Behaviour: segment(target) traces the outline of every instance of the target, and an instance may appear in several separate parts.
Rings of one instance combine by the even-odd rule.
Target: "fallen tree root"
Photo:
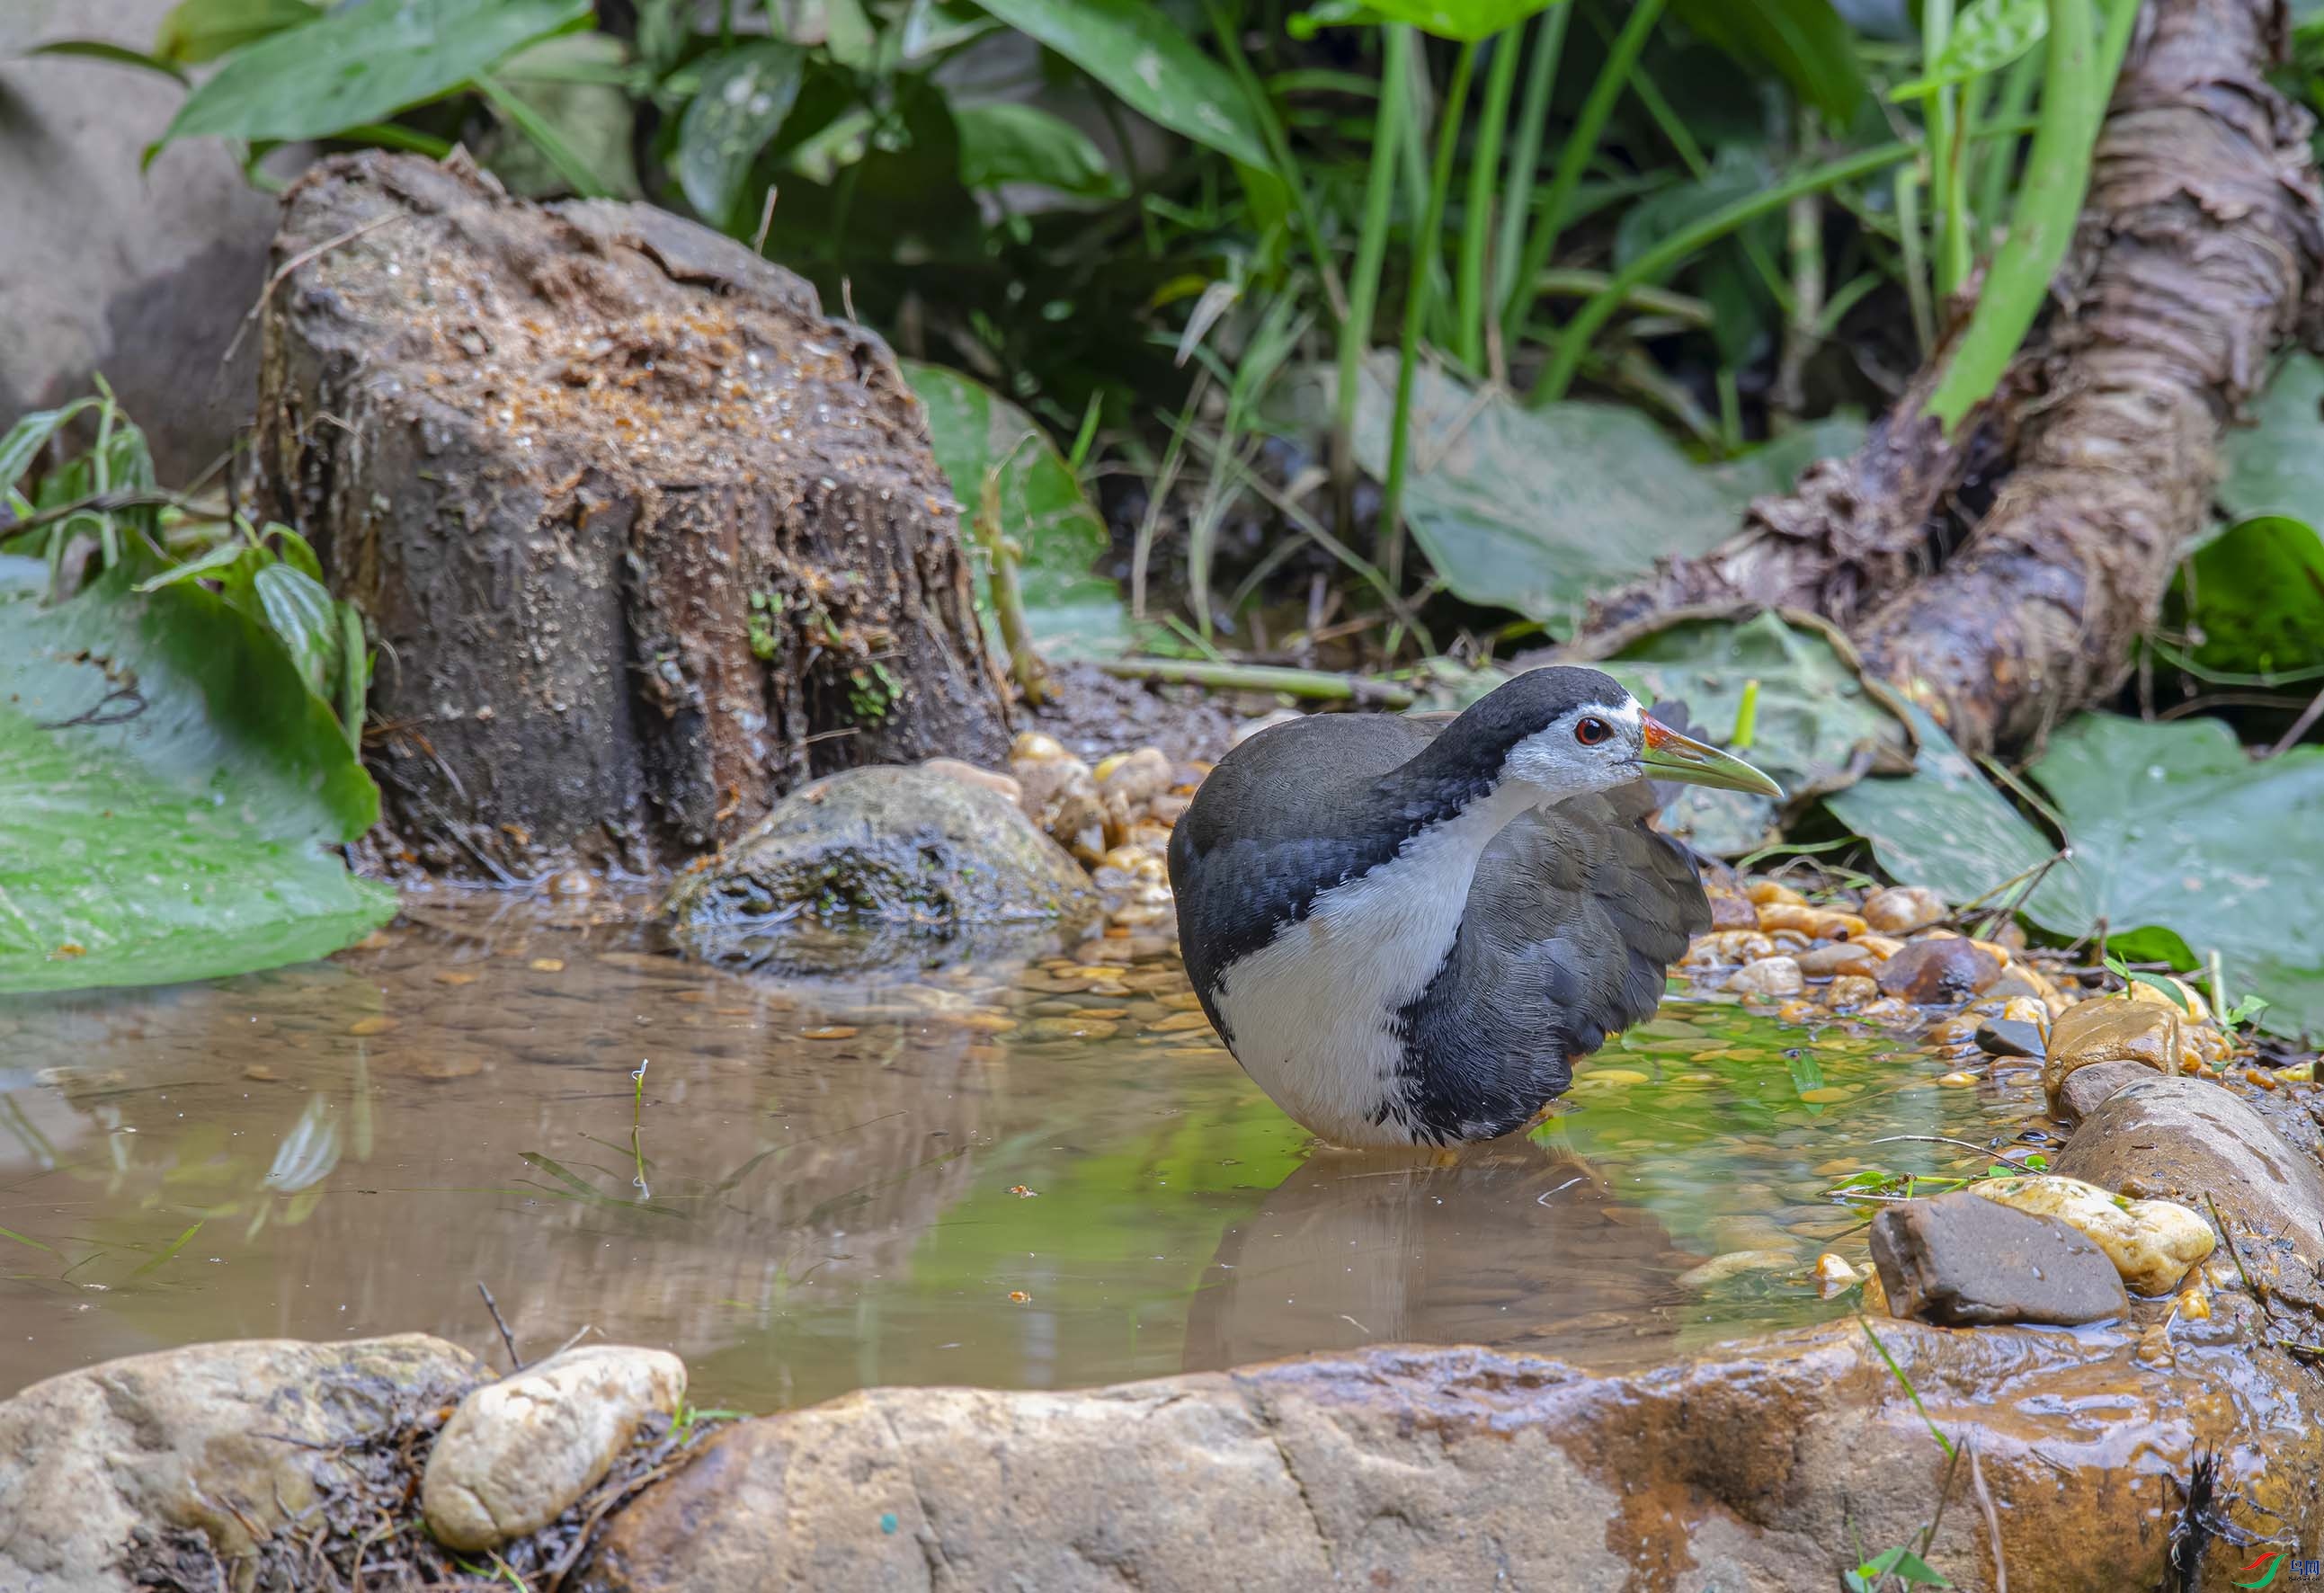
[[[2154,0],[2132,48],[2098,141],[2075,249],[2053,288],[2053,313],[1994,401],[1948,436],[1921,412],[1942,352],[1853,456],[1812,466],[1790,496],[1756,503],[1742,533],[1699,559],[1674,561],[1594,607],[1587,631],[1603,633],[1672,608],[1748,603],[1814,609],[1850,630],[1873,669],[1928,706],[1966,749],[1978,753],[2035,741],[2054,717],[2107,695],[2125,678],[2135,638],[2153,622],[2181,548],[2204,523],[2221,433],[2264,378],[2269,353],[2292,336],[2324,259],[2310,118],[2266,83],[2284,35],[2277,0]],[[1990,511],[1957,551],[1948,548],[1941,507],[1968,476],[2003,458],[2015,462]]]

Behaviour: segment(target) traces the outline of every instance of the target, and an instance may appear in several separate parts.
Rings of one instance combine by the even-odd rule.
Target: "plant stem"
[[[1360,676],[1261,665],[1242,665],[1151,658],[1129,658],[1100,662],[1100,670],[1120,678],[1150,680],[1167,684],[1192,684],[1217,688],[1277,692],[1311,700],[1360,702],[1392,709],[1408,708],[1416,698],[1410,689]]]
[[[2095,38],[2089,0],[2052,0],[2043,103],[2006,237],[1997,251],[1975,308],[1925,406],[1948,433],[1992,395],[2045,301],[2054,275],[2070,245],[2089,179],[2092,150],[2116,73],[2138,8],[2137,0],[2112,0],[2103,40]]]
[[[986,472],[972,527],[988,558],[990,595],[994,619],[1010,661],[1011,672],[1028,706],[1039,706],[1052,695],[1048,668],[1030,639],[1030,627],[1017,576],[1016,555],[1001,527],[1001,479],[1016,455],[1013,448],[1010,456]]]
[[[1609,277],[1607,287],[1591,299],[1562,332],[1531,401],[1536,408],[1563,398],[1595,333],[1610,318],[1633,289],[1652,280],[1697,251],[1762,215],[1784,207],[1799,195],[1821,191],[1911,158],[1914,148],[1903,143],[1891,143],[1826,163],[1732,203],[1667,237]]]
[[[1425,265],[1434,255],[1436,236],[1442,228],[1462,113],[1478,46],[1473,41],[1462,46],[1439,116],[1437,146],[1430,178],[1425,217],[1416,236],[1401,345],[1395,403],[1390,420],[1389,456],[1380,511],[1381,534],[1385,539],[1384,571],[1391,585],[1400,588],[1404,535],[1401,504],[1409,458],[1411,400],[1421,334],[1432,297]]]
[[[2018,140],[2011,137],[1993,141],[1985,148],[1978,162],[1977,211],[1989,224],[2006,209],[2010,179],[2014,175]],[[2035,48],[2011,63],[2003,75],[1998,99],[1989,112],[1987,124],[2013,124],[2024,121],[2044,62],[2043,46]]]
[[[1566,210],[1613,108],[1662,11],[1664,0],[1637,0],[1560,152],[1558,162],[1514,279],[1510,297],[1502,308],[1504,342],[1515,344],[1531,301],[1527,287],[1546,265],[1554,253]]]
[[[1947,86],[1926,100],[1931,189],[1933,198],[1932,238],[1935,296],[1940,303],[1954,292],[1969,274],[1969,239],[1964,217],[1959,212],[1956,195],[1960,150],[1958,87]],[[1923,61],[1932,69],[1942,55],[1950,32],[1953,14],[1952,0],[1923,0],[1922,9]]]
[[[1395,172],[1402,122],[1408,111],[1409,61],[1414,47],[1414,30],[1399,23],[1385,28],[1381,103],[1376,121],[1358,250],[1350,288],[1350,309],[1341,327],[1331,459],[1342,532],[1347,529],[1350,493],[1354,475],[1352,431],[1361,364],[1370,345],[1391,216]]]
[[[1522,30],[1513,28],[1497,36],[1469,176],[1457,279],[1458,356],[1472,374],[1484,369],[1487,271],[1486,256],[1492,228],[1491,197],[1499,162],[1499,153],[1521,53]]]
[[[1532,190],[1566,26],[1574,6],[1569,3],[1550,6],[1540,17],[1515,141],[1510,149],[1493,261],[1492,305],[1506,319],[1517,273],[1531,204]]]
[[[1935,335],[1932,292],[1920,218],[1921,174],[1916,165],[1906,164],[1895,172],[1894,181],[1894,204],[1902,255],[1901,266],[1916,345],[1923,359],[1932,352]]]

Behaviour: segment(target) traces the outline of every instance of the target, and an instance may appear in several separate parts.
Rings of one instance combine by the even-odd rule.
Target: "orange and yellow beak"
[[[1641,761],[1649,778],[1741,791],[1781,800],[1784,795],[1780,786],[1766,774],[1743,760],[1673,730],[1648,715],[1642,717],[1644,746]]]

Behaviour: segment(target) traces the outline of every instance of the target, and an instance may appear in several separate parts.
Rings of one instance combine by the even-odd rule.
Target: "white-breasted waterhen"
[[[1328,1141],[1347,1146],[1442,1145],[1495,1137],[1521,1128],[1571,1083],[1571,1062],[1655,1010],[1671,966],[1711,918],[1692,854],[1649,825],[1652,778],[1781,796],[1775,782],[1747,763],[1657,723],[1612,677],[1588,668],[1550,668],[1523,673],[1444,723],[1387,714],[1317,714],[1270,727],[1230,751],[1201,786],[1168,848],[1183,954],[1204,1010],[1233,1054],[1282,1110]]]

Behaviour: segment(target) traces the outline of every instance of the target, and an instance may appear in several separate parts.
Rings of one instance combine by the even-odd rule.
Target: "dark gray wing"
[[[1208,1010],[1210,991],[1222,970],[1266,945],[1282,922],[1304,916],[1315,895],[1392,857],[1402,838],[1371,819],[1372,785],[1426,746],[1434,732],[1391,714],[1311,715],[1269,728],[1230,751],[1205,779],[1172,834],[1168,856],[1185,966]]]
[[[1453,953],[1429,989],[1406,1010],[1416,1065],[1407,1076],[1404,1105],[1416,1128],[1438,1139],[1471,1138],[1513,1130],[1571,1082],[1571,1059],[1597,1050],[1608,1034],[1650,1017],[1665,991],[1668,968],[1684,953],[1691,935],[1710,928],[1711,914],[1694,864],[1682,846],[1647,826],[1655,798],[1644,782],[1600,796],[1580,798],[1517,820],[1498,837],[1480,861]]]

